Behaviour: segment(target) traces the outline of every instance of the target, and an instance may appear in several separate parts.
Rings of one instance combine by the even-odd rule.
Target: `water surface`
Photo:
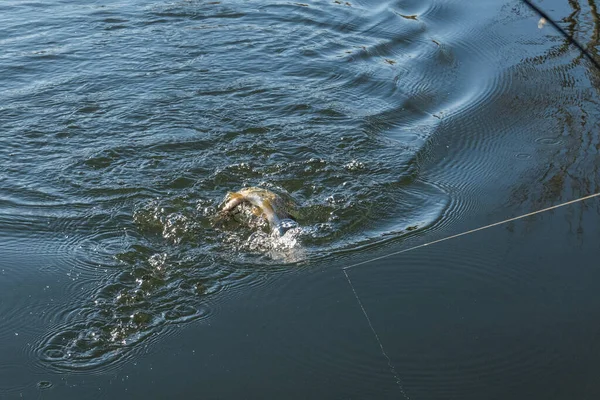
[[[12,396],[52,373],[112,374],[169,341],[191,322],[210,324],[218,319],[222,301],[243,302],[257,294],[282,300],[286,295],[277,277],[354,263],[417,242],[422,242],[592,192],[597,188],[598,149],[597,72],[549,26],[537,29],[538,18],[523,3],[491,0],[470,5],[457,1],[269,2],[245,1],[135,1],[126,3],[5,2],[0,5],[1,85],[0,101],[0,261],[0,335],[3,339],[0,373],[8,370],[20,378],[0,382],[0,389]],[[300,230],[297,246],[279,246],[243,225],[217,228],[210,221],[227,191],[259,185],[290,196],[298,203]],[[551,2],[557,18],[595,53],[597,41],[593,6]],[[350,361],[358,365],[367,361],[358,355]]]

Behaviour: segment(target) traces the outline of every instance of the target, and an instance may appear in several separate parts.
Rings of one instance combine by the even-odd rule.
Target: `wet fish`
[[[253,213],[267,221],[272,231],[282,236],[290,229],[299,226],[294,218],[289,212],[290,205],[277,194],[269,190],[257,187],[244,188],[237,192],[228,192],[226,196],[218,216],[223,217],[229,215],[240,205],[246,203],[251,205]]]

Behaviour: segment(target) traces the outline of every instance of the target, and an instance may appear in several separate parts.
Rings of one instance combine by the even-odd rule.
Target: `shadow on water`
[[[539,203],[574,196],[597,189],[596,176],[581,174],[599,150],[592,133],[599,116],[591,108],[598,95],[590,88],[598,73],[582,70],[580,58],[568,59],[568,46],[537,34],[529,13],[515,4],[465,5],[455,2],[309,2],[305,4],[251,2],[190,2],[152,3],[141,1],[126,5],[114,2],[88,6],[17,4],[0,5],[6,51],[0,57],[7,67],[0,77],[6,88],[0,98],[2,157],[9,162],[0,171],[0,220],[5,248],[12,261],[3,271],[9,283],[31,280],[48,291],[41,294],[31,287],[28,357],[45,368],[74,372],[112,370],[185,323],[205,319],[218,312],[220,298],[254,290],[270,290],[271,276],[320,263],[330,263],[371,255],[370,249],[396,245],[408,237],[425,236],[483,212],[490,205]],[[210,221],[226,192],[254,184],[287,193],[298,203],[302,256],[288,261],[244,225],[218,230]],[[3,336],[21,326],[19,302],[12,298],[0,304],[0,313],[7,317],[0,330]],[[26,250],[41,257],[27,269],[19,266],[28,262],[14,255]],[[591,1],[594,30],[588,46],[595,49],[598,40],[595,7]],[[570,32],[580,32],[576,10],[567,20]],[[491,186],[496,194],[506,189],[511,196],[487,196]],[[557,85],[565,90],[558,93],[548,89]],[[541,177],[531,186],[529,176]],[[553,129],[557,120],[562,132]]]

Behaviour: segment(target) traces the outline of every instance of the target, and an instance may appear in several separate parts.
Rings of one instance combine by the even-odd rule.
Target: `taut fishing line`
[[[600,192],[572,200],[539,210],[507,219],[494,223],[470,230],[464,232],[439,239],[419,245],[406,249],[390,253],[385,255],[347,266],[341,269],[346,270],[352,268],[395,255],[408,252],[413,250],[431,245],[437,243],[452,239],[470,234],[503,224],[521,219],[555,209],[592,198],[600,196]]]
[[[404,388],[401,380],[390,358],[387,354],[366,310],[356,291],[347,271],[352,268],[396,255],[428,246],[437,243],[467,235],[497,226],[538,214],[583,201],[600,196],[600,192],[582,197],[539,210],[528,213],[487,225],[426,243],[378,257],[344,267],[342,270],[352,290],[354,296],[380,348],[382,354],[386,360],[391,373],[398,385],[404,399],[409,400],[410,399]],[[600,71],[600,65],[587,49],[578,42],[575,38],[571,36],[542,10],[528,0],[522,0],[527,6],[555,28],[559,32],[572,44],[577,47],[596,68]]]

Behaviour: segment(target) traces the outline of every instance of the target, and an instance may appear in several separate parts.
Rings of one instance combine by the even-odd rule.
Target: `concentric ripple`
[[[461,15],[456,5],[422,4],[403,8],[387,2],[374,5],[310,2],[303,6],[286,3],[184,2],[92,5],[78,9],[56,5],[52,13],[22,4],[25,19],[12,21],[9,28],[18,35],[28,30],[3,56],[13,74],[1,110],[7,134],[15,138],[0,151],[12,161],[0,179],[9,186],[0,196],[4,226],[14,232],[9,247],[22,248],[30,236],[43,237],[31,250],[50,257],[42,271],[62,277],[52,290],[63,290],[64,299],[31,306],[47,327],[29,352],[50,368],[74,371],[115,368],[142,347],[173,331],[179,323],[206,318],[214,313],[220,291],[258,290],[268,273],[401,238],[409,232],[434,228],[452,200],[437,182],[420,178],[422,149],[440,122],[434,116],[453,96],[433,76],[457,77],[457,57],[432,30],[444,17]],[[299,227],[277,241],[259,228],[251,229],[245,224],[216,228],[210,220],[226,192],[250,185],[258,185],[288,194],[297,201]],[[40,40],[67,21],[78,22],[52,40]]]
[[[526,75],[540,68],[537,60],[514,55],[504,63],[503,51],[513,43],[498,28],[505,20],[486,5],[465,5],[457,1],[356,2],[172,1],[137,1],[82,5],[10,2],[0,5],[0,42],[3,46],[0,103],[0,158],[0,233],[3,249],[0,259],[13,261],[0,268],[2,282],[0,335],[6,336],[22,325],[38,341],[25,350],[35,365],[62,371],[110,370],[186,322],[207,319],[216,314],[222,294],[274,289],[266,285],[270,274],[315,262],[370,253],[371,248],[402,241],[408,234],[433,232],[483,208],[486,185],[517,158],[521,162],[539,146],[555,149],[566,140],[560,132],[509,141],[515,123],[528,128],[527,117],[551,103],[544,92],[526,101],[517,97],[523,91],[533,92]],[[227,191],[259,185],[289,196],[298,204],[298,227],[276,241],[263,226],[237,222],[217,227],[212,218]],[[28,320],[19,322],[19,299],[3,288],[18,283],[33,297],[27,303]],[[549,85],[558,80],[567,88],[577,88],[569,67],[549,65]],[[581,99],[575,90],[555,97],[575,103]],[[14,254],[32,254],[28,269],[19,268],[28,259]],[[361,367],[351,373],[358,377],[366,371]]]

